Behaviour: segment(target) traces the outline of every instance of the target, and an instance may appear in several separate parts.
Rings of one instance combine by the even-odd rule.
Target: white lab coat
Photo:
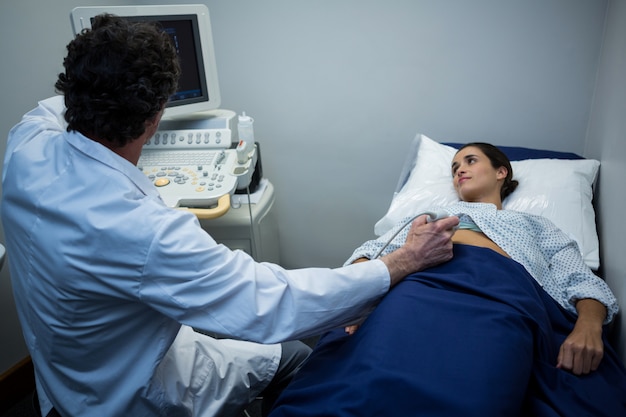
[[[63,98],[57,97],[43,101],[10,132],[3,170],[2,218],[15,298],[27,345],[34,361],[39,394],[44,415],[53,403],[61,414],[86,416],[147,415],[214,415],[210,403],[219,408],[231,401],[224,393],[248,378],[250,386],[263,387],[274,374],[281,348],[217,342],[190,331],[188,327],[261,343],[274,343],[316,334],[360,317],[389,288],[389,272],[380,260],[332,270],[321,268],[288,271],[276,265],[256,263],[248,254],[218,245],[200,226],[194,215],[166,207],[150,180],[130,162],[77,132],[65,132]],[[232,376],[251,368],[258,369],[245,376]],[[246,396],[257,395],[251,387]]]

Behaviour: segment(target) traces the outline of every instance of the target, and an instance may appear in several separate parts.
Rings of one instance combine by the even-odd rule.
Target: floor
[[[27,417],[36,416],[33,410],[32,405],[32,397],[28,397],[23,399],[6,412],[0,416],[1,417]]]

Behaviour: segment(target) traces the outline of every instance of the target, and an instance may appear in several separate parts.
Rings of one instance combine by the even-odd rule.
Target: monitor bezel
[[[196,17],[198,34],[202,55],[202,65],[205,73],[200,75],[204,78],[206,90],[200,99],[184,100],[177,102],[168,102],[164,115],[164,119],[176,119],[188,117],[198,113],[218,109],[221,103],[221,99],[210,19],[208,8],[201,4],[189,4],[185,5],[113,6],[83,6],[74,8],[70,14],[73,33],[77,34],[86,28],[91,28],[91,19],[99,14],[106,13],[137,20],[145,16],[147,20],[154,20],[160,17],[171,21],[177,17],[183,18],[192,15]]]

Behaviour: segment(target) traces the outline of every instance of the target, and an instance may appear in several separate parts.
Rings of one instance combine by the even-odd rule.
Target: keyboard
[[[170,207],[186,207],[209,208],[217,204],[218,199],[226,194],[234,194],[238,178],[234,174],[237,163],[236,150],[227,149],[230,145],[230,131],[226,129],[190,129],[185,130],[177,130],[159,131],[145,144],[137,166],[155,185],[166,205]]]

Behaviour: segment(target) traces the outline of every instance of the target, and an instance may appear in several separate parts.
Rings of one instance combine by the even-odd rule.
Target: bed
[[[576,376],[554,367],[559,347],[573,327],[576,318],[557,304],[518,263],[488,249],[455,244],[453,261],[410,276],[391,290],[353,336],[349,336],[340,328],[322,335],[310,358],[277,402],[270,416],[482,416],[612,416],[626,416],[626,370],[605,336],[605,355],[598,370],[586,376]],[[500,147],[512,161],[515,177],[520,180],[520,187],[505,201],[504,208],[526,211],[548,217],[578,242],[584,260],[593,270],[599,267],[599,252],[592,198],[599,162],[568,153],[513,147]],[[375,225],[376,234],[381,235],[405,216],[419,213],[433,205],[444,205],[457,200],[450,179],[450,163],[457,145],[440,143],[419,134],[414,141],[387,213]]]

